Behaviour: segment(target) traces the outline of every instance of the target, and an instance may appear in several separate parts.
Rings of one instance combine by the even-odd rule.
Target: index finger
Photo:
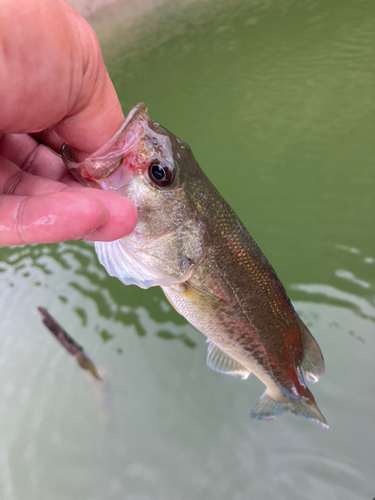
[[[124,118],[119,101],[106,69],[96,35],[90,25],[71,8],[64,0],[49,0],[47,9],[45,0],[35,0],[31,3],[27,0],[6,0],[2,3],[0,19],[0,45],[1,87],[8,90],[0,94],[0,131],[4,133],[35,133],[43,142],[59,153],[62,143],[67,142],[74,148],[87,154],[94,152],[111,138],[121,125]]]
[[[82,152],[82,158],[95,151],[108,141],[118,130],[124,122],[124,117],[118,97],[104,63],[100,46],[95,33],[91,27],[84,19],[79,17],[76,23],[80,34],[82,54],[85,59],[85,68],[75,106],[71,110],[58,124],[36,135],[39,140],[59,153],[62,145],[65,141],[75,150],[77,155]]]

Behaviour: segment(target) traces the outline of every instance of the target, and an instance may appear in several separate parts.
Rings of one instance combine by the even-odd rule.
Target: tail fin
[[[329,427],[324,417],[315,402],[314,398],[310,392],[311,397],[308,399],[294,399],[284,396],[277,400],[271,398],[268,394],[268,390],[266,390],[250,413],[251,418],[263,420],[272,419],[287,411],[290,411],[296,415],[307,418],[316,423],[320,424],[325,428]]]

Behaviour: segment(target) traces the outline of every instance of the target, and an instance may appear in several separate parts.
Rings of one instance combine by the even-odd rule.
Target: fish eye
[[[174,172],[172,168],[168,165],[160,162],[154,162],[150,164],[148,171],[150,179],[159,187],[165,187],[171,185],[174,179]]]

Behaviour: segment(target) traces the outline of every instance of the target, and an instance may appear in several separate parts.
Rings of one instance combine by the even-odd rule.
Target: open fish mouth
[[[118,131],[107,143],[81,162],[76,162],[71,148],[68,144],[64,143],[61,150],[61,156],[65,164],[73,175],[83,184],[87,186],[99,187],[96,181],[107,178],[111,175],[122,165],[125,158],[139,142],[143,132],[142,122],[144,123],[148,121],[147,108],[144,103],[140,103],[129,112],[123,125]]]

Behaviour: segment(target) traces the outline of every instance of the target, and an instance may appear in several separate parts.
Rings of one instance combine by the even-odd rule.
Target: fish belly
[[[228,317],[224,320],[225,313],[221,308],[222,304],[215,304],[216,301],[214,297],[197,292],[195,289],[189,287],[184,291],[177,291],[172,287],[162,287],[167,298],[179,314],[183,316],[196,328],[207,337],[207,342],[211,341],[229,356],[245,367],[262,381],[276,398],[281,392],[276,380],[273,377],[257,360],[252,354],[252,350],[257,351],[258,357],[264,358],[265,364],[268,365],[265,354],[263,347],[249,341],[249,335],[243,335],[240,331],[235,330],[237,325],[232,323],[232,318]]]

